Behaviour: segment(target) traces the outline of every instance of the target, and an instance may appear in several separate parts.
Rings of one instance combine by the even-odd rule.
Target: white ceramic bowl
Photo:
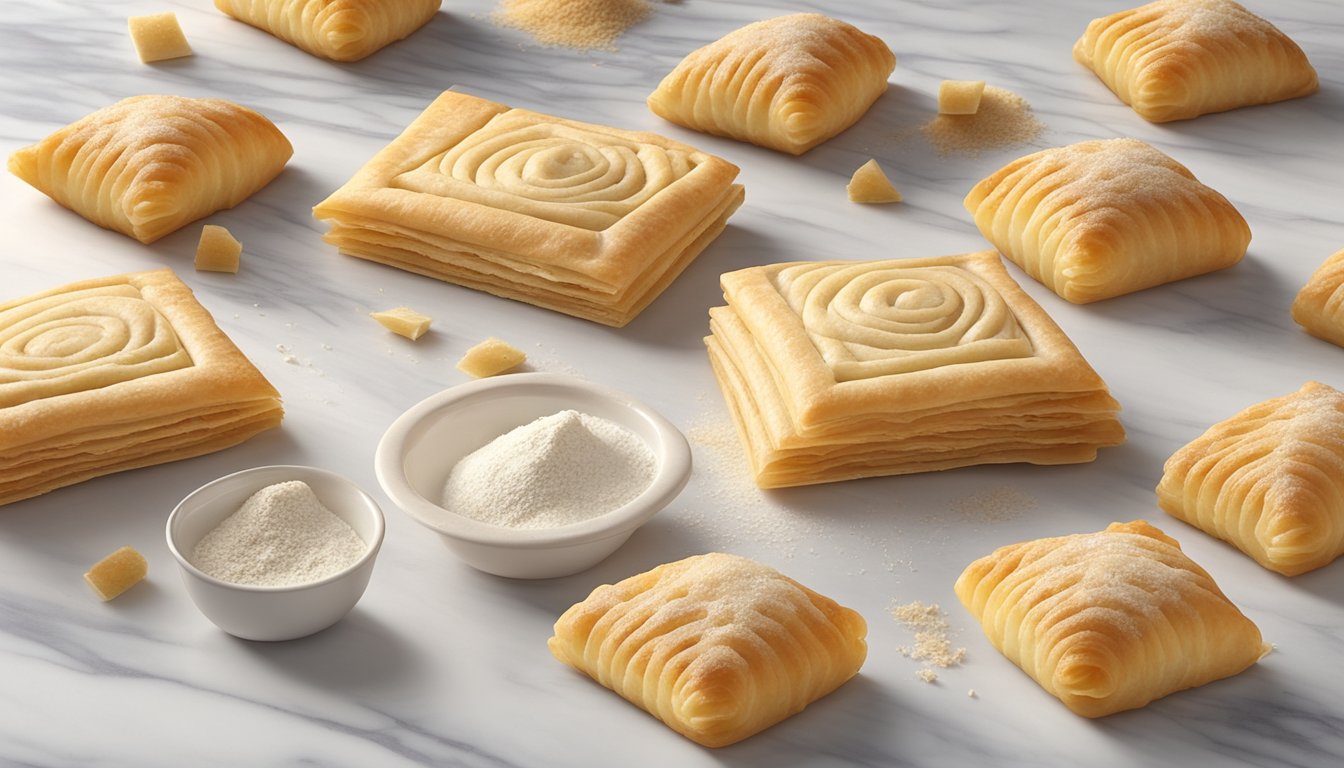
[[[376,450],[375,471],[383,490],[395,504],[420,523],[440,533],[451,550],[469,565],[488,573],[515,578],[551,578],[580,572],[603,560],[623,544],[635,530],[667,505],[684,487],[690,475],[691,455],[687,440],[670,422],[643,404],[619,392],[572,377],[545,373],[521,373],[477,380],[439,392],[409,409],[388,428]],[[647,489],[622,507],[588,520],[550,529],[517,529],[489,524],[449,511],[439,504],[447,477],[459,460],[514,428],[570,408],[615,422],[630,430],[650,447],[656,462],[655,478]]]
[[[275,465],[244,470],[212,481],[186,496],[170,514],[166,527],[167,544],[178,563],[189,595],[204,615],[227,633],[249,640],[276,641],[304,637],[331,626],[347,614],[360,599],[368,583],[386,529],[383,515],[375,500],[349,480],[333,472],[305,466]],[[200,540],[257,491],[272,484],[298,479],[308,484],[325,507],[348,523],[368,546],[361,559],[339,572],[315,582],[281,587],[233,584],[208,575],[190,563],[187,557]]]

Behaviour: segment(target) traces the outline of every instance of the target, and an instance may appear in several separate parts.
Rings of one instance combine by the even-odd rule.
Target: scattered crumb
[[[1001,486],[988,489],[957,499],[949,504],[948,510],[958,514],[965,518],[985,522],[1004,522],[1018,519],[1025,513],[1035,510],[1039,506],[1037,500],[1020,489],[1010,486]]]
[[[1005,89],[988,86],[984,90],[975,115],[938,115],[921,126],[920,130],[926,139],[933,144],[942,155],[961,154],[975,156],[985,150],[1029,143],[1044,131],[1045,125],[1036,118],[1028,102],[1020,96]]]
[[[731,545],[741,541],[769,546],[785,558],[794,558],[800,542],[814,542],[826,536],[825,528],[796,510],[775,501],[757,486],[751,476],[746,456],[735,427],[726,411],[699,416],[685,432],[692,446],[696,471],[702,472],[707,482],[700,483],[710,502],[707,506],[710,512],[697,512],[690,522],[697,526],[715,524],[715,534]]]
[[[963,663],[966,653],[965,648],[952,649],[949,637],[949,626],[938,604],[928,604],[918,601],[904,604],[893,604],[890,610],[892,616],[915,634],[915,645],[911,647],[898,647],[897,651],[906,657],[926,663],[916,674],[927,682],[932,682],[938,678],[932,667],[948,668]]]
[[[647,0],[503,0],[490,18],[498,26],[520,29],[544,45],[566,47],[581,50],[615,50],[615,40],[631,26],[643,20],[653,12],[653,5]]]
[[[968,697],[971,698],[977,698],[977,694],[975,690],[973,689],[969,689],[967,693]]]

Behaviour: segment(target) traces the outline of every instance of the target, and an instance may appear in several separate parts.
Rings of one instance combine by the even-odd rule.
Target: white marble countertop
[[[7,300],[82,278],[172,266],[286,399],[283,427],[211,456],[99,479],[0,509],[0,764],[25,766],[344,765],[570,766],[1085,765],[1339,766],[1344,760],[1344,561],[1290,581],[1157,510],[1153,489],[1171,452],[1244,406],[1293,391],[1309,378],[1344,387],[1344,351],[1305,334],[1289,319],[1288,305],[1311,271],[1344,244],[1344,6],[1336,0],[1252,2],[1303,47],[1321,75],[1321,92],[1307,99],[1165,125],[1144,123],[1069,56],[1087,20],[1128,6],[1122,1],[854,0],[844,3],[695,0],[662,4],[609,53],[547,48],[491,23],[492,0],[450,0],[424,30],[356,65],[326,63],[223,16],[207,1],[6,0],[0,19],[0,149],[6,154],[115,99],[146,92],[230,98],[271,116],[297,147],[287,171],[250,201],[207,220],[228,226],[246,247],[239,275],[194,273],[195,225],[148,246],[88,224],[7,174],[0,178],[0,292]],[[1129,440],[1088,465],[983,467],[761,494],[751,485],[701,344],[721,271],[780,260],[925,256],[985,249],[960,201],[973,182],[1027,151],[1089,138],[1136,136],[1168,152],[1233,201],[1255,232],[1247,259],[1233,269],[1089,306],[1071,306],[1012,270],[1079,346],[1122,404]],[[447,87],[565,117],[665,133],[740,164],[748,198],[725,232],[634,324],[617,331],[336,254],[308,212]],[[408,405],[467,378],[453,367],[464,349],[492,334],[524,347],[532,369],[570,373],[632,393],[660,410],[690,435],[697,465],[686,492],[615,555],[582,575],[541,582],[514,582],[472,571],[380,493],[371,462],[380,433]],[[858,677],[797,717],[729,749],[704,750],[552,659],[545,645],[555,617],[597,585],[709,549],[748,554],[862,612],[869,622],[870,657]],[[962,567],[999,545],[1034,537],[1088,531],[1143,517],[1175,536],[1276,646],[1273,653],[1244,674],[1095,722],[1076,717],[993,650],[951,592]],[[272,463],[311,464],[347,474],[386,505],[388,536],[367,594],[348,618],[312,638],[277,644],[242,642],[216,629],[190,603],[162,537],[165,518],[178,500],[203,483],[241,468]],[[644,97],[684,53],[747,22],[789,11],[826,9],[885,39],[899,57],[891,88],[857,127],[800,158],[678,129],[647,112]],[[915,129],[931,115],[942,78],[981,79],[1024,95],[1048,130],[1032,144],[967,155],[939,155]],[[914,600],[941,604],[966,661],[927,684],[902,650],[914,637],[888,610]],[[138,62],[126,33],[126,16],[176,10],[196,55],[150,66]],[[87,566],[124,543],[149,557],[150,578],[116,601],[101,604],[81,581]],[[875,156],[906,195],[901,206],[856,207],[844,195],[850,171]],[[414,343],[382,331],[365,313],[403,304],[436,316],[433,333]]]

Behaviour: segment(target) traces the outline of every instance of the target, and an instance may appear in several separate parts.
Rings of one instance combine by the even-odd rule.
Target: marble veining
[[[226,97],[269,115],[295,144],[295,157],[277,180],[238,208],[213,215],[245,244],[239,275],[194,273],[195,225],[148,246],[94,227],[5,173],[0,178],[0,302],[80,279],[171,265],[285,398],[285,426],[215,455],[99,479],[0,509],[0,765],[27,766],[704,766],[1337,766],[1344,762],[1344,562],[1288,580],[1156,509],[1154,490],[1165,458],[1217,420],[1314,379],[1344,388],[1344,351],[1300,331],[1287,308],[1313,269],[1344,244],[1344,47],[1344,5],[1335,0],[1248,1],[1303,46],[1321,76],[1321,92],[1309,98],[1162,125],[1146,124],[1069,55],[1087,20],[1128,6],[1119,0],[666,1],[607,52],[549,48],[490,22],[495,0],[449,0],[425,29],[361,62],[343,65],[319,60],[217,12],[209,1],[7,0],[0,22],[0,149],[6,154],[113,100],[143,92]],[[1170,153],[1239,207],[1254,232],[1247,259],[1230,270],[1079,308],[1008,267],[1065,330],[1120,400],[1129,440],[1090,464],[1061,467],[991,466],[766,493],[753,488],[701,345],[721,272],[774,261],[928,256],[987,249],[960,202],[971,185],[1006,162],[1037,148],[1130,135]],[[446,88],[564,117],[662,133],[739,164],[747,200],[721,237],[631,325],[618,331],[336,254],[309,213]],[[533,369],[571,373],[635,394],[671,418],[691,437],[697,469],[685,493],[608,560],[582,575],[542,582],[507,581],[470,570],[380,493],[371,467],[375,442],[402,409],[466,377],[452,366],[466,348],[493,334],[523,347]],[[545,644],[555,617],[593,588],[667,561],[712,549],[754,556],[862,613],[869,621],[870,658],[857,678],[795,718],[732,748],[704,751],[551,658]],[[1081,531],[1143,517],[1175,536],[1276,647],[1247,673],[1094,722],[1075,717],[994,651],[951,593],[963,566],[1003,543]],[[389,530],[366,596],[346,620],[306,640],[267,645],[236,640],[214,628],[189,602],[162,538],[166,514],[189,491],[225,473],[270,462],[312,464],[345,473],[384,503]],[[899,59],[888,91],[857,126],[799,158],[670,126],[646,110],[644,98],[685,53],[753,20],[806,9],[835,14],[886,40]],[[942,78],[981,79],[1023,95],[1047,129],[1030,144],[943,155],[920,135]],[[900,649],[914,639],[888,610],[911,600],[940,603],[967,661],[926,684]],[[126,33],[127,15],[176,11],[196,55],[151,66],[137,61]],[[81,581],[88,565],[125,543],[149,557],[150,579],[111,603],[100,603]],[[843,192],[850,172],[875,156],[906,196],[900,206],[853,206]],[[415,344],[382,331],[366,314],[401,304],[435,316],[434,330]]]

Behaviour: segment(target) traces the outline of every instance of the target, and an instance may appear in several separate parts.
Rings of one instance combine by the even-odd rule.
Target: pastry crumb
[[[370,316],[387,329],[412,341],[417,340],[427,332],[433,319],[408,307],[398,307],[388,310],[371,312]]]
[[[235,273],[239,270],[242,245],[224,226],[207,224],[203,226],[198,243],[194,261],[194,267],[196,271]]]
[[[854,172],[847,186],[847,193],[850,201],[858,203],[902,203],[903,197],[892,183],[875,159],[870,159]]]
[[[930,668],[925,667],[916,671],[916,676],[925,683],[932,684],[937,682],[938,676],[936,672]]]
[[[482,378],[500,374],[521,365],[526,359],[526,354],[509,343],[495,337],[491,337],[467,350],[456,366],[460,370],[475,378]]]
[[[95,592],[101,600],[108,601],[117,597],[143,579],[147,573],[147,561],[138,551],[129,546],[123,546],[98,562],[84,574],[85,581]]]
[[[150,63],[163,60],[192,56],[192,50],[181,28],[174,12],[128,17],[128,29],[136,52],[142,63]]]

